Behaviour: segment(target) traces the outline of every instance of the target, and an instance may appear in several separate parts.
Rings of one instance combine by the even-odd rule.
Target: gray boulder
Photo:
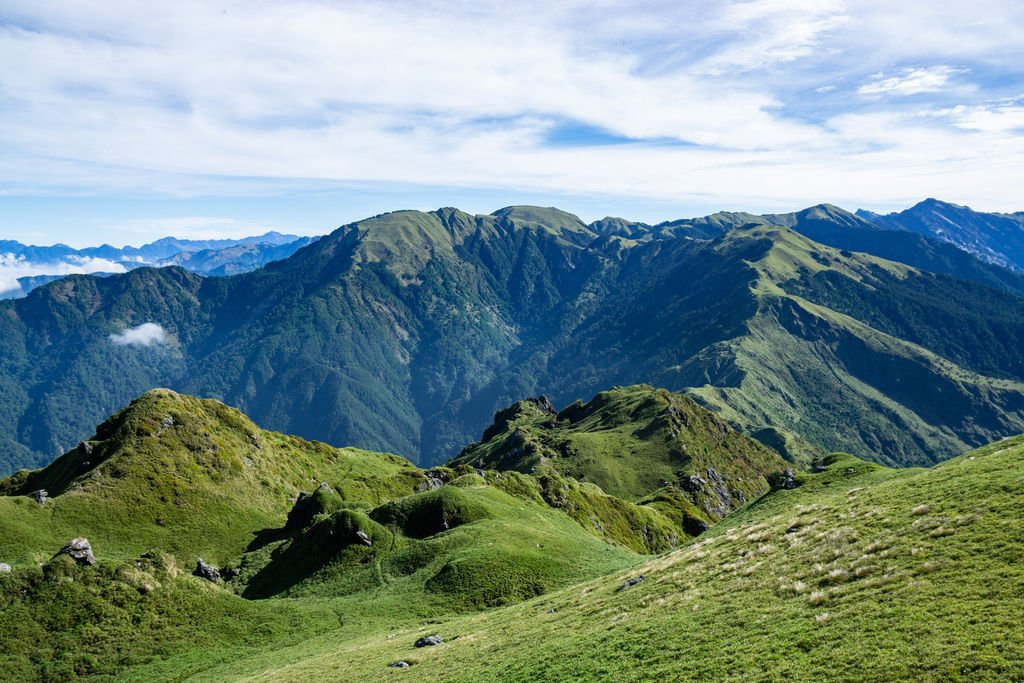
[[[646,576],[641,575],[626,580],[617,588],[617,592],[638,584],[644,581]]]
[[[407,668],[410,666],[408,662],[402,660],[398,660],[389,664],[388,667],[393,668]]]
[[[202,558],[198,558],[196,568],[193,573],[193,575],[203,578],[213,583],[218,584],[221,582],[221,574],[215,566],[205,563]]]
[[[434,635],[425,636],[417,640],[414,645],[417,648],[440,645],[444,643],[443,639],[438,635],[434,634]]]
[[[373,546],[372,541],[368,534],[366,534],[362,529],[356,531],[356,536],[360,542],[367,546]]]
[[[6,563],[0,563],[0,573],[9,573],[13,570],[12,569],[10,565]]]
[[[96,561],[92,551],[91,546],[88,540],[82,537],[78,537],[71,541],[58,552],[58,555],[67,554],[79,564],[93,565]]]
[[[34,491],[26,495],[39,504],[42,505],[49,499],[48,492],[44,489],[39,489],[41,490]]]

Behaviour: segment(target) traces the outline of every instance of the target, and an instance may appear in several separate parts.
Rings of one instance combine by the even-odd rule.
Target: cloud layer
[[[83,274],[100,272],[105,273],[122,273],[127,271],[121,264],[106,259],[89,257],[69,256],[62,260],[49,262],[31,262],[20,256],[12,254],[0,254],[0,298],[8,298],[21,295],[22,287],[17,279],[28,276]]]
[[[989,0],[944,7],[922,1],[895,4],[873,0],[747,0],[740,2],[629,2],[568,0],[560,3],[434,2],[145,3],[126,0],[44,3],[9,0],[0,12],[0,63],[19,65],[0,72],[0,182],[11,193],[163,193],[174,196],[272,191],[309,182],[407,183],[659,199],[713,198],[723,206],[771,207],[827,200],[853,205],[903,204],[932,194],[990,209],[1019,209],[1019,187],[1004,171],[1024,164],[1019,109],[1024,103],[1024,5],[1010,0]]]
[[[165,344],[168,339],[167,332],[158,324],[149,322],[141,324],[135,327],[125,329],[122,333],[109,335],[109,340],[116,345],[142,347],[149,347],[154,345]]]

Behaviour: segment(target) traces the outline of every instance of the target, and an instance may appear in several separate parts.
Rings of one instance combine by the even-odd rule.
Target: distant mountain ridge
[[[333,443],[401,453],[425,464],[443,462],[481,431],[497,409],[544,392],[563,405],[610,386],[648,383],[686,394],[794,460],[806,462],[822,451],[841,450],[889,464],[926,464],[1024,429],[1024,289],[1019,276],[934,239],[878,227],[834,206],[822,205],[791,214],[763,216],[730,212],[653,226],[611,218],[589,225],[563,210],[512,206],[481,216],[452,209],[392,212],[344,226],[285,259],[233,278],[202,278],[179,268],[140,268],[108,279],[73,275],[0,307],[0,434],[3,469],[45,462],[86,436],[93,424],[138,394],[156,386],[217,398],[243,410],[265,427]],[[165,333],[146,344],[117,344],[111,339],[148,322]]]
[[[987,213],[974,211],[970,208],[929,198],[906,210],[883,215],[861,210],[857,212],[858,216],[876,224],[891,229],[906,230],[948,242],[988,262],[1019,271],[1024,271],[1024,212],[1008,213]]]
[[[26,295],[35,288],[71,273],[86,273],[104,275],[145,266],[179,265],[191,271],[206,275],[227,275],[250,271],[273,261],[288,257],[302,247],[314,242],[317,237],[302,237],[271,231],[262,235],[235,239],[193,240],[166,237],[140,247],[127,246],[120,248],[109,245],[76,249],[63,244],[48,246],[25,245],[17,241],[0,240],[0,298],[12,298]],[[3,270],[13,272],[16,277],[6,277]],[[17,276],[27,270],[32,274]]]

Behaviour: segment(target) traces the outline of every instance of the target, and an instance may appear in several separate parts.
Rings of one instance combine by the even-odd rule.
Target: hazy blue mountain
[[[904,211],[881,215],[863,211],[858,213],[861,217],[886,228],[906,230],[946,241],[991,263],[1017,270],[1024,270],[1024,212],[1008,214],[976,212],[967,207],[931,199],[927,199]]]

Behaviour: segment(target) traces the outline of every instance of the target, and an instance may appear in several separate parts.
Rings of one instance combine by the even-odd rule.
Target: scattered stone
[[[13,570],[12,569],[10,565],[6,563],[0,563],[0,573],[9,573]]]
[[[644,581],[646,576],[641,575],[626,580],[618,587],[617,592],[638,584]]]
[[[785,530],[786,535],[787,534],[791,534],[795,533],[800,530],[798,529],[801,527],[795,526],[791,526]]]
[[[388,665],[389,668],[407,668],[411,665],[407,662],[402,660],[397,661],[393,662]]]
[[[417,648],[440,645],[444,643],[443,639],[438,635],[425,636],[417,640],[414,645]]]
[[[848,475],[851,475],[856,473],[856,469],[852,467],[845,469],[845,473]]]
[[[45,489],[41,489],[32,492],[27,495],[38,503],[38,504],[43,505],[48,499],[48,493]]]
[[[175,421],[172,415],[166,415],[162,421],[162,425],[163,429],[166,429],[175,426]]]
[[[72,540],[57,553],[57,555],[66,554],[80,564],[94,565],[96,561],[90,546],[89,540],[79,537]]]
[[[548,610],[547,609],[546,613],[551,614],[557,613],[557,609],[556,608],[552,608]]]
[[[193,575],[203,578],[213,583],[218,584],[221,582],[221,574],[215,566],[205,563],[202,558],[198,558],[196,568],[193,573]]]
[[[361,529],[356,531],[356,535],[360,542],[367,546],[372,546],[373,544],[371,538]]]

